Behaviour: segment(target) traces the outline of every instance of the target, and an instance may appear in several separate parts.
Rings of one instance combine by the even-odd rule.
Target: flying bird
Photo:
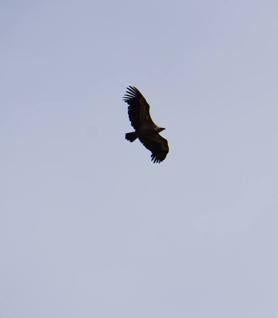
[[[150,115],[150,107],[146,100],[139,90],[135,87],[129,86],[126,93],[122,99],[128,104],[128,113],[131,124],[136,131],[127,133],[126,133],[125,137],[128,141],[133,142],[138,138],[143,145],[149,150],[151,151],[151,160],[155,163],[159,163],[165,159],[169,151],[169,148],[167,140],[158,134],[165,129],[156,125],[153,121]]]

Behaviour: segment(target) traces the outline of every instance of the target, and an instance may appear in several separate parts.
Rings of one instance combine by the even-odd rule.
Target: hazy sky
[[[1,150],[0,209],[0,318],[112,318],[236,318],[278,318],[278,256],[277,252],[278,194],[278,124],[278,41],[278,0],[246,0],[128,1],[50,0],[46,1],[13,0],[0,3],[0,146]],[[152,107],[152,116],[158,124],[167,129],[161,134],[169,140],[170,154],[159,166],[150,161],[150,152],[137,142],[130,144],[123,135],[131,129],[127,114],[127,106],[122,100],[127,85],[135,85],[141,90]]]

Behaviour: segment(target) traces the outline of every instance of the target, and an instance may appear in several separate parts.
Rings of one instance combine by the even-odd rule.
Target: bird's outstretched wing
[[[131,124],[134,128],[136,130],[143,125],[151,125],[156,126],[154,122],[152,120],[150,114],[150,110],[149,112],[150,107],[146,100],[139,90],[135,87],[129,86],[126,93],[123,98],[124,101],[129,105],[128,109],[128,113]]]
[[[142,138],[142,137],[139,138],[142,143],[146,148],[152,152],[151,158],[154,163],[159,163],[165,159],[169,151],[169,148],[167,140],[158,134],[153,134]]]

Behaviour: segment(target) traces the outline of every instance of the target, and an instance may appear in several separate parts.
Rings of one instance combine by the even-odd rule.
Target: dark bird
[[[145,98],[136,87],[129,86],[126,93],[122,99],[128,104],[128,113],[131,124],[136,131],[127,133],[126,132],[125,138],[131,142],[132,142],[138,138],[141,142],[147,149],[151,151],[151,158],[154,163],[159,163],[165,159],[169,150],[168,143],[166,139],[158,134],[165,129],[158,126],[154,123],[150,115],[150,107]]]

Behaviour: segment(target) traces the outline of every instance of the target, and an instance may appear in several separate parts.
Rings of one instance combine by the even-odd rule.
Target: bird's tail
[[[134,142],[132,141],[136,140],[137,136],[136,132],[129,132],[131,133],[126,133],[125,138],[131,142]]]

